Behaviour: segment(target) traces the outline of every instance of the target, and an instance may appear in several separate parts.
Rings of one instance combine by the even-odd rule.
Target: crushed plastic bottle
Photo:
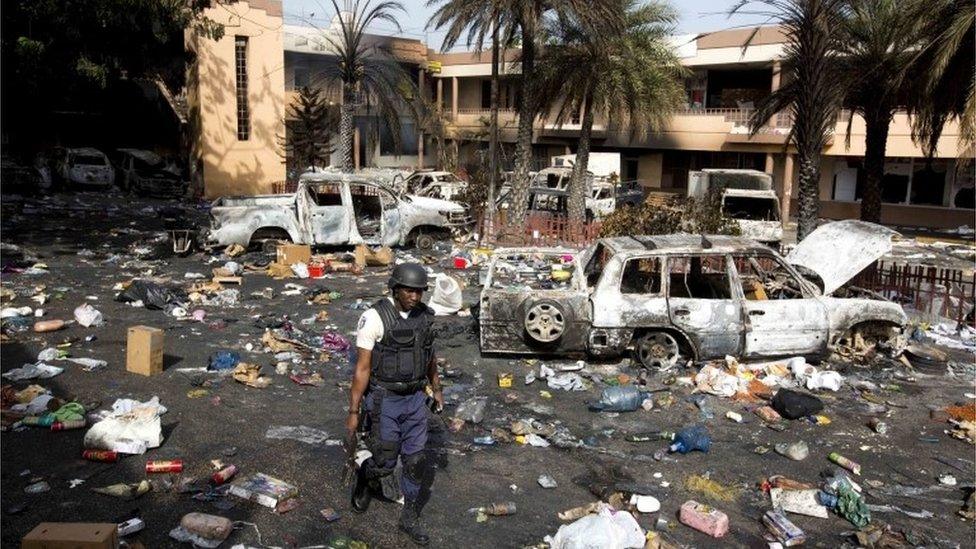
[[[604,388],[599,401],[588,406],[591,411],[614,412],[628,412],[637,410],[646,398],[646,394],[641,391],[636,385],[623,385]]]
[[[675,434],[674,441],[669,447],[669,451],[684,454],[694,451],[708,452],[711,444],[711,440],[706,430],[700,424],[683,429]]]

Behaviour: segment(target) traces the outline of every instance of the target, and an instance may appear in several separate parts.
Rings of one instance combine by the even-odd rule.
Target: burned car
[[[173,196],[185,194],[187,187],[187,182],[180,176],[178,168],[168,166],[165,159],[152,151],[126,148],[118,150],[118,186],[124,190],[132,191],[149,196]]]
[[[97,149],[89,148],[72,148],[60,150],[55,162],[56,172],[61,181],[66,184],[79,188],[88,187],[97,187],[106,188],[111,186],[115,179],[115,171],[106,155]]]
[[[831,297],[833,292],[890,248],[893,230],[854,220],[831,223],[812,233],[785,259],[769,248],[740,237],[681,235],[618,237],[600,239],[582,253],[556,248],[497,249],[489,262],[480,304],[480,342],[483,353],[563,354],[587,353],[593,356],[614,356],[631,350],[642,365],[651,368],[669,368],[680,361],[716,359],[728,355],[749,358],[772,358],[786,356],[822,356],[832,348],[856,337],[886,340],[896,339],[907,319],[900,305],[876,299]],[[797,267],[817,281],[805,278]]]
[[[438,240],[450,238],[454,232],[466,231],[472,226],[472,219],[463,205],[448,201],[397,193],[376,179],[360,175],[346,175],[335,173],[306,173],[301,176],[296,193],[242,197],[223,197],[216,200],[211,207],[211,228],[204,238],[208,243],[224,246],[232,244],[248,245],[258,241],[285,241],[315,245],[378,244],[391,246],[412,244],[422,249],[430,249]]]

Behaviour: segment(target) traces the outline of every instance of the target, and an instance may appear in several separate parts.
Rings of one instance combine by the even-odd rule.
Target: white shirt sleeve
[[[376,342],[383,338],[384,332],[383,324],[378,312],[375,309],[371,308],[363,312],[359,320],[356,339],[356,347],[368,350],[372,350]]]

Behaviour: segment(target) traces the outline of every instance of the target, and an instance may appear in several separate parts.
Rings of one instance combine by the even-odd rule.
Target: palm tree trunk
[[[798,150],[798,215],[797,242],[801,241],[817,227],[819,215],[819,186],[821,167],[821,158],[819,149],[814,152]]]
[[[492,38],[491,67],[490,127],[489,146],[489,174],[488,207],[489,219],[493,222],[495,210],[495,191],[497,183],[498,169],[498,148],[499,134],[498,121],[499,99],[499,29],[497,13],[493,21]]]
[[[533,75],[535,51],[535,36],[534,21],[523,22],[521,70],[520,80],[521,84],[514,178],[512,193],[511,214],[509,225],[519,236],[523,235],[526,225],[526,215],[528,204],[529,174],[532,155],[532,138],[535,113],[535,99],[533,91]]]
[[[343,84],[342,103],[340,107],[340,142],[339,149],[340,155],[338,167],[340,171],[348,173],[353,171],[354,124],[355,106],[355,94],[350,84]]]
[[[592,97],[589,92],[582,106],[583,111],[580,134],[574,167],[571,176],[569,191],[569,216],[570,226],[575,229],[581,228],[585,222],[585,202],[587,189],[585,185],[591,142],[592,129],[594,122],[594,116],[592,107]]]
[[[880,224],[881,218],[882,196],[882,182],[884,175],[884,166],[887,140],[891,118],[890,110],[879,107],[868,109],[865,113],[865,120],[866,126],[864,167],[865,165],[865,184],[862,195],[860,219]]]

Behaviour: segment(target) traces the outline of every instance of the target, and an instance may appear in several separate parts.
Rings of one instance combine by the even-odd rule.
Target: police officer
[[[353,511],[366,512],[377,479],[392,473],[399,457],[402,463],[401,488],[405,502],[397,527],[417,545],[428,545],[430,538],[419,522],[420,513],[429,499],[435,469],[425,450],[428,438],[428,404],[426,386],[430,386],[438,410],[443,409],[443,397],[433,352],[432,311],[420,300],[428,284],[427,272],[418,264],[401,264],[394,268],[389,283],[391,296],[378,301],[360,317],[357,339],[358,356],[352,386],[346,426],[350,436],[354,435],[359,425],[361,405],[370,418],[369,447],[373,455],[358,468],[352,495]]]

